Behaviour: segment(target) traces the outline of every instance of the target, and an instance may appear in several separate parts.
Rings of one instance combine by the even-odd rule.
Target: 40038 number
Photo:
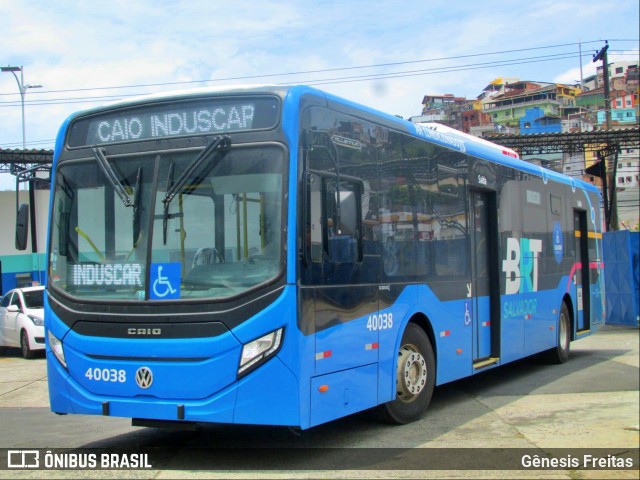
[[[122,369],[94,368],[88,368],[84,376],[91,381],[98,381],[116,383],[126,383],[126,371]]]
[[[393,328],[393,313],[384,313],[377,315],[369,315],[367,322],[367,330],[372,331],[384,330]]]

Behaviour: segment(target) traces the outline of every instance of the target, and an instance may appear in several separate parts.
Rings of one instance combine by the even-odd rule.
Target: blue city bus
[[[134,426],[200,422],[291,426],[305,429],[369,408],[391,423],[403,424],[421,418],[436,386],[482,372],[539,352],[556,364],[568,361],[571,341],[590,335],[604,323],[600,197],[595,187],[523,161],[513,151],[430,125],[414,124],[306,86],[211,89],[148,96],[74,114],[63,125],[57,138],[52,174],[45,316],[50,407],[57,414],[88,414],[131,418]]]

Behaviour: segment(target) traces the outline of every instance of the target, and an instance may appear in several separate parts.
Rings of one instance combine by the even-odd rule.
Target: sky
[[[496,77],[575,84],[583,77],[596,73],[592,55],[609,41],[609,61],[638,61],[640,0],[605,2],[598,0],[530,0],[523,2],[484,0],[342,0],[279,0],[261,1],[205,0],[97,0],[89,2],[65,0],[1,0],[0,5],[0,66],[23,66],[24,85],[42,86],[25,90],[26,148],[53,149],[59,125],[72,113],[133,95],[210,86],[249,84],[309,84],[351,100],[405,118],[420,115],[424,95],[452,94],[473,99]],[[5,72],[0,74],[0,149],[22,148],[21,101],[17,79]],[[15,177],[0,173],[0,190],[15,189]]]

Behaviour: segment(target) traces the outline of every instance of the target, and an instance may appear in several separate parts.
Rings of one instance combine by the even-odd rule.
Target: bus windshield
[[[196,298],[221,299],[238,295],[273,279],[283,270],[282,219],[285,166],[283,150],[274,146],[227,149],[210,154],[203,160],[202,152],[193,150],[131,155],[109,155],[108,150],[99,152],[102,165],[94,158],[60,164],[55,177],[49,273],[50,286],[82,300],[170,300]]]

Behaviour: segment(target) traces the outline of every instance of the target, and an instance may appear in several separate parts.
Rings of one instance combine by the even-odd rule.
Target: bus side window
[[[323,251],[322,210],[322,179],[317,175],[308,173],[306,181],[307,197],[305,233],[306,239],[307,258],[313,263],[321,263],[323,259]]]
[[[361,260],[360,234],[359,228],[360,208],[360,190],[355,182],[340,181],[339,189],[337,180],[331,179],[326,181],[325,195],[326,243],[326,250],[329,261],[337,263],[353,263]]]
[[[336,263],[354,263],[362,260],[361,221],[361,186],[358,182],[341,180],[338,188],[337,178],[332,175],[327,177],[310,173],[307,180],[307,209],[306,232],[307,254],[311,262],[320,263],[326,260]]]

